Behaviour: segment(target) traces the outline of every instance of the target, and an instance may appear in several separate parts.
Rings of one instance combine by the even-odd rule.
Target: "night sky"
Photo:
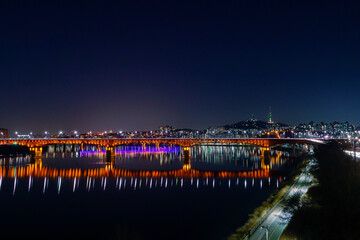
[[[343,1],[240,1],[168,1],[118,1],[114,2],[96,1],[0,1],[0,52],[1,110],[0,127],[8,128],[12,132],[72,131],[129,130],[151,130],[165,124],[178,128],[190,128],[199,129],[236,122],[250,118],[253,113],[255,118],[265,120],[271,104],[273,120],[292,124],[313,121],[348,121],[354,124],[360,124],[360,103],[359,99],[360,81],[360,5]]]

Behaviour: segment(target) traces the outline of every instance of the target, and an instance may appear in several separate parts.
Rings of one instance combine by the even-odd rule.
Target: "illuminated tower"
[[[272,120],[271,106],[269,106],[269,119],[268,123],[273,123]]]

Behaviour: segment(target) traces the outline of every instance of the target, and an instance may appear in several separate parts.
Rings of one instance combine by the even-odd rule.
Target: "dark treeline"
[[[313,172],[315,176],[318,180],[319,184],[309,189],[307,201],[296,211],[282,238],[299,239],[360,239],[360,164],[353,159],[353,157],[346,155],[337,143],[333,142],[319,147],[315,154],[319,164]]]
[[[0,156],[7,156],[22,155],[29,154],[29,148],[27,146],[13,145],[0,145]]]

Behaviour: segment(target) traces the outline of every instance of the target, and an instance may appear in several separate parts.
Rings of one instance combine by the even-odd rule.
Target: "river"
[[[288,154],[274,150],[266,151],[267,157],[263,157],[261,148],[250,146],[198,146],[190,148],[190,159],[184,159],[182,148],[166,146],[143,148],[139,146],[119,146],[116,150],[115,161],[107,161],[105,151],[92,146],[85,146],[82,151],[79,146],[56,145],[45,148],[40,159],[32,159],[28,156],[1,159],[0,196],[2,204],[0,226],[2,236],[10,239],[19,239],[33,236],[39,239],[184,239],[225,239],[246,221],[249,214],[277,188],[291,166]]]

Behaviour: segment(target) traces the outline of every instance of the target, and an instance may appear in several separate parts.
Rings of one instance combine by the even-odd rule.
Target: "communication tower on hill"
[[[269,106],[269,113],[268,117],[269,117],[268,123],[273,123],[272,119],[271,106]]]

